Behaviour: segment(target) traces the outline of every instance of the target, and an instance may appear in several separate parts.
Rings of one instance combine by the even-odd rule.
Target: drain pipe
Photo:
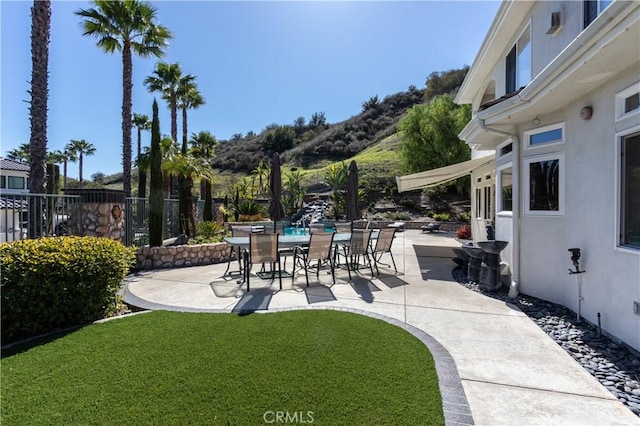
[[[480,128],[484,131],[508,138],[512,140],[513,147],[512,152],[513,188],[517,188],[518,199],[512,205],[512,219],[513,223],[512,236],[513,244],[512,259],[513,267],[511,268],[512,276],[512,287],[515,287],[510,292],[509,296],[514,297],[517,295],[517,286],[519,285],[520,263],[520,216],[520,212],[522,195],[520,173],[520,141],[518,135],[497,129],[487,127],[484,119],[480,119]]]

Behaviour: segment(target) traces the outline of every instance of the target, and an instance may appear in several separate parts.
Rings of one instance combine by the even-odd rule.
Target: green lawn
[[[315,424],[445,424],[433,358],[421,342],[405,331],[382,321],[359,315],[329,311],[293,311],[280,313],[246,315],[155,312],[85,327],[67,335],[2,359],[1,425],[70,424],[253,424],[274,423],[278,411]]]

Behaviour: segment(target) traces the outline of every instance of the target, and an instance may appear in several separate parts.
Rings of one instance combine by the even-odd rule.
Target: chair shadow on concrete
[[[321,284],[321,285],[312,286],[304,288],[305,295],[309,304],[332,301],[337,300],[330,287]]]
[[[379,276],[378,277],[379,282],[380,281],[388,287],[391,288],[402,287],[400,286],[408,285],[408,282],[405,281],[396,275],[388,274],[383,274]]]
[[[426,281],[431,280],[454,281],[452,272],[456,265],[452,260],[454,254],[451,247],[425,246],[417,245],[413,245],[421,272],[422,279]]]
[[[261,310],[268,310],[271,299],[274,293],[273,290],[265,288],[258,288],[244,294],[232,310],[232,313],[245,314],[249,314]]]
[[[353,287],[354,291],[360,295],[361,299],[368,303],[373,303],[374,299],[373,292],[377,291],[381,291],[370,279],[359,276],[354,276],[349,283]]]

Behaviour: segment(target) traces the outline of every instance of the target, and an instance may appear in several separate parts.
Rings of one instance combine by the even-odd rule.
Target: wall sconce
[[[593,109],[591,106],[586,106],[582,108],[580,112],[580,117],[584,120],[588,120],[592,117]]]

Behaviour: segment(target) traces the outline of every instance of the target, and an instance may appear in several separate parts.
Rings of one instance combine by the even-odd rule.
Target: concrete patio
[[[525,315],[514,307],[470,290],[453,281],[451,274],[453,267],[451,248],[459,246],[450,233],[424,234],[416,229],[396,234],[393,252],[399,272],[381,268],[381,276],[371,279],[369,268],[363,269],[350,283],[346,270],[336,269],[336,284],[332,284],[331,275],[321,270],[318,280],[313,272],[309,277],[311,285],[307,289],[303,273],[294,280],[283,278],[283,291],[278,290],[278,281],[251,279],[251,293],[234,279],[221,278],[227,264],[140,272],[128,277],[124,295],[125,302],[141,308],[196,312],[268,312],[293,309],[339,309],[381,318],[405,328],[424,341],[436,359],[447,424],[521,425],[551,425],[640,424],[640,420]]]

